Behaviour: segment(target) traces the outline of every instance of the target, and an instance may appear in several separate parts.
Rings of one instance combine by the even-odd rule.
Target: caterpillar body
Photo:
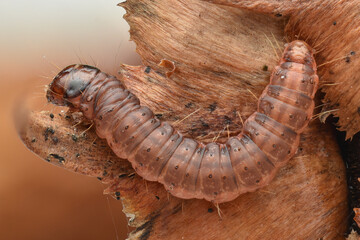
[[[239,135],[229,138],[225,144],[212,143],[204,144],[183,136],[168,123],[159,121],[149,108],[141,105],[139,99],[125,88],[121,82],[114,77],[102,72],[97,68],[86,65],[72,65],[67,67],[58,74],[49,86],[47,93],[48,101],[58,105],[70,106],[82,112],[84,116],[94,122],[98,136],[106,139],[113,151],[121,158],[128,159],[137,173],[145,179],[162,183],[171,194],[177,197],[186,199],[193,198],[204,199],[217,203],[231,201],[243,193],[254,191],[270,183],[277,171],[281,167],[296,153],[299,142],[300,133],[306,128],[312,116],[314,105],[313,99],[318,86],[318,79],[316,65],[311,48],[303,41],[293,41],[287,45],[279,64],[273,71],[268,85],[263,92],[259,99],[257,111],[246,120],[242,131]]]

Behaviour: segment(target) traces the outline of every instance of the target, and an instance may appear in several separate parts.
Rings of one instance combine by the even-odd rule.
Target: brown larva
[[[225,144],[212,143],[204,144],[189,138],[185,138],[168,123],[159,121],[148,107],[141,106],[138,98],[126,89],[119,80],[93,67],[85,65],[70,65],[58,74],[50,85],[47,94],[48,100],[54,104],[69,106],[82,112],[84,116],[95,123],[97,135],[102,138],[106,138],[108,143],[117,156],[129,160],[138,174],[147,180],[161,182],[172,195],[185,199],[197,198],[219,203],[230,201],[243,193],[253,191],[266,185],[273,179],[278,169],[285,164],[296,152],[299,142],[299,135],[306,127],[311,119],[314,107],[313,99],[318,85],[318,77],[316,73],[316,64],[311,50],[305,42],[295,41],[288,44],[278,66],[274,69],[269,84],[259,98],[258,109],[245,121],[243,131],[237,136],[229,138]]]

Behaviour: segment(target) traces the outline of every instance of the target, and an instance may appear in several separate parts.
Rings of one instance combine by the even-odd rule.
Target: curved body
[[[112,149],[120,158],[128,159],[138,174],[147,180],[161,182],[171,194],[180,198],[197,198],[219,203],[230,201],[243,193],[253,191],[270,183],[279,168],[285,164],[296,153],[299,142],[300,133],[306,128],[312,116],[314,105],[313,99],[318,86],[318,77],[316,73],[316,66],[312,51],[307,44],[301,41],[295,41],[288,44],[278,66],[274,69],[269,84],[265,89],[259,99],[258,108],[245,122],[243,130],[239,135],[229,138],[227,142],[223,144],[214,143],[204,144],[189,138],[185,138],[168,123],[159,121],[148,107],[141,106],[138,98],[126,89],[119,80],[102,72],[96,68],[85,65],[72,65],[66,68],[58,74],[50,85],[47,95],[49,101],[59,105],[68,105],[82,112],[86,118],[94,121],[97,133],[101,138],[105,138]]]

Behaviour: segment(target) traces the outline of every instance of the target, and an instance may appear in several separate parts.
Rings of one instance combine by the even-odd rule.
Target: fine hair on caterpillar
[[[318,79],[316,65],[311,48],[305,42],[297,40],[287,44],[280,61],[273,71],[269,83],[259,98],[257,111],[252,114],[244,123],[244,127],[239,135],[231,137],[223,144],[213,142],[206,144],[184,137],[168,123],[158,120],[149,108],[141,105],[139,99],[124,87],[118,79],[88,65],[70,65],[60,72],[49,86],[47,94],[48,101],[57,105],[68,106],[83,113],[86,118],[93,121],[98,137],[106,139],[109,145],[118,157],[128,159],[137,173],[145,179],[162,183],[171,194],[177,197],[187,199],[196,198],[219,203],[231,201],[243,193],[254,191],[269,184],[274,177],[279,168],[285,165],[296,152],[301,134],[307,126],[312,117],[314,106],[313,98],[318,87]]]

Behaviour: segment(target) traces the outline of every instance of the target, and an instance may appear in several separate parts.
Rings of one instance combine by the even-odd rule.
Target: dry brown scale
[[[313,99],[318,86],[318,79],[316,65],[311,48],[304,41],[293,41],[287,45],[279,64],[273,71],[269,84],[259,98],[258,109],[245,121],[243,130],[239,135],[229,138],[225,144],[214,143],[204,144],[189,138],[185,138],[168,123],[159,121],[148,107],[141,106],[138,98],[126,89],[118,79],[103,72],[96,68],[85,65],[70,65],[58,74],[50,85],[47,94],[48,100],[54,104],[69,106],[82,112],[86,118],[94,121],[98,136],[106,139],[113,151],[121,158],[128,159],[138,174],[147,180],[161,182],[173,196],[186,199],[197,198],[219,203],[231,201],[243,193],[254,191],[270,183],[279,168],[283,166],[297,151],[300,135],[307,126],[312,116],[314,105]]]

